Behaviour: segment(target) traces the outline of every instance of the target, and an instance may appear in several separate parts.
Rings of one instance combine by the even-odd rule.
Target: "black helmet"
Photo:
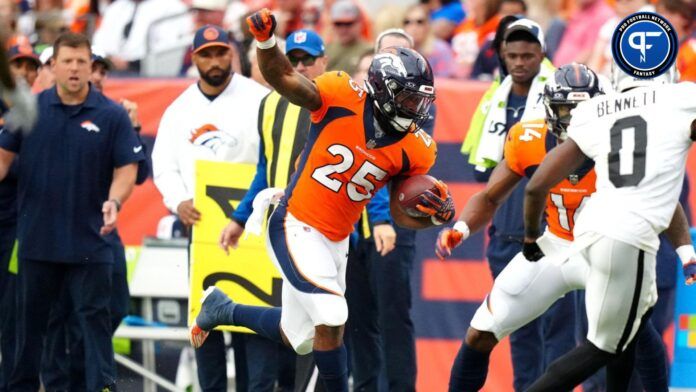
[[[547,82],[544,89],[544,104],[546,111],[546,120],[550,131],[557,137],[563,141],[566,137],[567,128],[571,120],[570,110],[575,107],[578,103],[589,99],[604,92],[601,87],[597,76],[593,71],[583,64],[571,63],[560,67],[555,72],[552,79]],[[563,109],[563,113],[559,112]]]
[[[404,132],[417,130],[428,117],[429,108],[435,98],[434,79],[430,65],[424,57],[414,50],[406,48],[387,48],[375,56],[370,66],[365,84],[368,93],[374,101],[377,110],[385,116],[394,129]]]

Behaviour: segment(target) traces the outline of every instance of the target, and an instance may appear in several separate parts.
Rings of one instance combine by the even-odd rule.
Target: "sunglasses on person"
[[[300,63],[307,67],[314,65],[318,57],[313,56],[309,55],[308,55],[301,57],[291,56],[287,56],[288,59],[293,67],[295,67]]]
[[[424,19],[404,19],[403,24],[403,25],[407,25],[405,26],[412,24],[424,25],[426,22],[426,20]]]
[[[357,21],[344,21],[340,22],[336,21],[338,22],[333,22],[333,26],[338,28],[341,27],[349,27],[353,26],[356,22]]]

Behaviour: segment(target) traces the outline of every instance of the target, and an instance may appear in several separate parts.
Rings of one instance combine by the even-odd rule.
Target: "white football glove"
[[[3,97],[10,109],[4,116],[5,123],[4,128],[11,132],[21,132],[26,135],[31,131],[36,121],[38,115],[37,98],[31,91],[31,87],[20,77],[16,82],[16,86],[14,90],[5,89]]]

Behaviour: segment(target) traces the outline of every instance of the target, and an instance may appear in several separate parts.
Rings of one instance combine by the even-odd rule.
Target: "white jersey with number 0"
[[[623,93],[614,93],[596,97],[579,105],[574,111],[568,134],[584,153],[594,160],[597,177],[596,192],[588,202],[578,220],[574,232],[576,238],[584,232],[592,231],[632,245],[654,254],[659,246],[658,234],[667,228],[676,207],[682,186],[688,150],[691,144],[691,123],[696,117],[696,83],[680,83],[633,89]]]

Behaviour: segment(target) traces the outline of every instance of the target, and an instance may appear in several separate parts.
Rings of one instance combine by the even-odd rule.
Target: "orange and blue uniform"
[[[593,169],[572,175],[554,186],[547,197],[546,210],[546,219],[549,231],[556,236],[569,241],[573,240],[573,229],[576,215],[583,206],[585,201],[595,190],[596,175]],[[510,129],[505,145],[504,156],[508,166],[512,171],[521,176],[531,177],[535,170],[543,160],[547,152],[556,145],[556,138],[549,131],[543,119],[518,123]]]
[[[285,192],[285,196],[269,220],[267,243],[271,258],[278,267],[285,282],[282,287],[283,309],[281,317],[281,328],[296,352],[304,354],[311,348],[315,325],[337,326],[345,324],[348,316],[348,308],[344,297],[349,236],[367,203],[378,190],[393,178],[427,173],[436,159],[436,143],[424,132],[396,134],[382,132],[375,122],[373,101],[344,72],[331,72],[314,79],[323,103],[319,109],[311,113],[312,125],[296,171]]]
[[[322,107],[311,114],[312,128],[295,178],[286,192],[288,211],[301,221],[315,228],[332,241],[340,241],[350,234],[363,209],[377,190],[394,177],[426,174],[434,162],[436,154],[436,143],[423,131],[401,135],[384,134],[380,137],[374,123],[373,106],[366,93],[344,72],[329,72],[315,79],[322,101]]]

